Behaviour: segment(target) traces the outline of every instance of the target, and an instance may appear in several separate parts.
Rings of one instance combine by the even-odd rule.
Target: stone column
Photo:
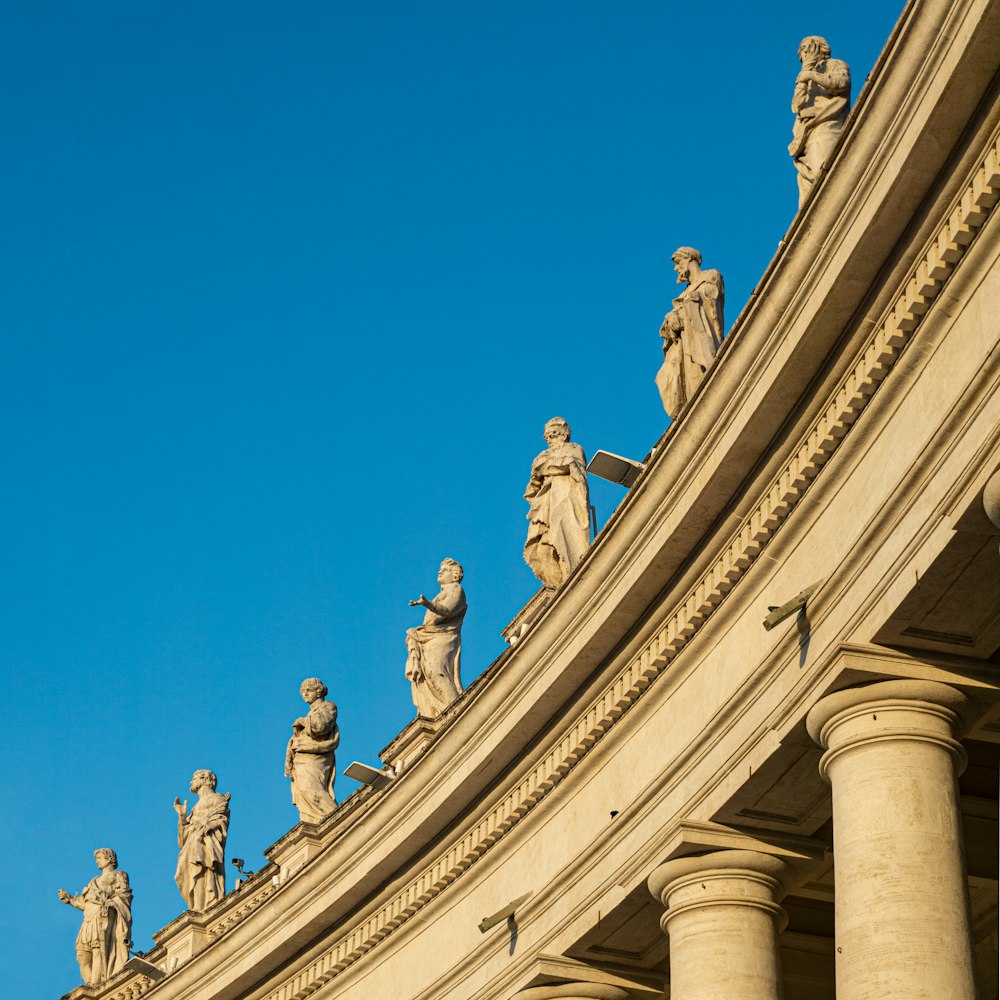
[[[821,700],[806,717],[810,736],[826,749],[820,765],[821,774],[832,786],[835,876],[836,980],[837,1000],[975,1000],[975,992],[969,909],[956,776],[964,766],[965,754],[956,737],[964,696],[955,689],[932,681],[894,680],[836,692]]]
[[[571,983],[567,984],[548,985],[524,989],[515,994],[514,1000],[629,1000],[629,994],[624,990],[612,985],[592,983]]]
[[[648,881],[650,891],[668,907],[660,923],[670,940],[670,1000],[781,1000],[782,988],[777,936],[788,921],[777,901],[782,895],[781,879],[786,865],[776,857],[749,850],[727,850],[700,856],[675,859],[655,869]]]

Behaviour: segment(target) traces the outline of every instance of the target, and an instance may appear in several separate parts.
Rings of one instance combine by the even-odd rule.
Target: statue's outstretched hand
[[[418,598],[414,600],[411,600],[408,602],[410,607],[417,606],[426,606],[427,600],[423,594],[420,594]]]
[[[69,904],[71,898],[70,894],[64,889],[60,888],[58,891],[58,896],[61,902]]]
[[[185,816],[187,811],[187,803],[186,799],[182,804],[180,798],[176,796],[173,805],[179,817]]]

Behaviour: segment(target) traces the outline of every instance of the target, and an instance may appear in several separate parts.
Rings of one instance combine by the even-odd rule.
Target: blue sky
[[[562,414],[589,455],[599,447],[641,459],[667,426],[653,380],[661,358],[657,329],[676,289],[669,256],[677,245],[694,245],[727,279],[727,324],[734,321],[796,212],[796,176],[787,155],[797,45],[803,34],[822,33],[852,68],[856,96],[899,14],[899,2],[844,0],[835,5],[635,2],[159,2],[7,0],[0,11],[0,191],[0,414],[4,422],[0,658],[4,668],[3,838],[17,850],[5,873],[2,977],[11,998],[56,998],[79,982],[73,947],[80,914],[58,903],[56,888],[78,891],[93,873],[93,849],[111,845],[133,881],[136,947],[178,914],[174,801],[196,768],[214,768],[234,810],[228,851],[253,867],[296,819],[281,765],[302,677],[321,675],[340,709],[340,771],[354,758],[370,762],[413,715],[402,634],[421,617],[406,600],[435,589],[436,565],[448,554],[464,563],[469,604],[462,665],[467,684],[504,649],[499,631],[536,589],[523,559],[524,485],[547,418]],[[601,525],[622,497],[622,489],[597,481],[591,485]],[[341,799],[357,786],[339,777]]]

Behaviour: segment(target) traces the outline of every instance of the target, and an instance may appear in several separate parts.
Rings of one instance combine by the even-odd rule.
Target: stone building
[[[1000,299],[1000,0],[915,0],[906,8],[852,113],[834,160],[802,208],[695,395],[657,444],[618,510],[530,628],[434,722],[412,722],[383,752],[392,777],[361,788],[319,825],[298,825],[268,851],[269,866],[203,914],[186,914],[158,932],[145,964],[69,995],[104,1000],[542,1000],[548,998],[715,1000],[852,1000],[997,998],[997,801],[1000,731]]]

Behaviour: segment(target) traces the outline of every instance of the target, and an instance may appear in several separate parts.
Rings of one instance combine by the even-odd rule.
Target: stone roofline
[[[984,92],[993,61],[982,49],[997,35],[1000,5],[989,0],[937,4],[911,0],[859,97],[830,170],[794,221],[726,339],[716,362],[692,402],[654,446],[645,469],[575,570],[516,646],[505,651],[439,720],[411,722],[381,753],[398,775],[386,788],[357,790],[319,827],[299,824],[266,851],[270,866],[205,914],[184,914],[157,933],[150,961],[165,960],[170,975],[155,986],[123,974],[97,988],[80,987],[68,996],[126,1000],[155,988],[157,998],[180,997],[206,978],[233,991],[263,974],[244,957],[269,940],[269,965],[276,969],[299,953],[302,941],[342,926],[344,946],[326,959],[317,945],[312,976],[329,976],[362,955],[458,876],[538,802],[636,701],[713,614],[726,614],[725,598],[748,572],[886,380],[933,297],[939,293],[990,214],[1000,182],[998,135],[965,124],[975,120],[974,96]],[[377,900],[420,848],[441,846],[441,863],[388,918]],[[647,619],[651,607],[672,609],[655,629]],[[282,924],[284,941],[272,941],[273,926]],[[893,182],[905,170],[907,186]]]

